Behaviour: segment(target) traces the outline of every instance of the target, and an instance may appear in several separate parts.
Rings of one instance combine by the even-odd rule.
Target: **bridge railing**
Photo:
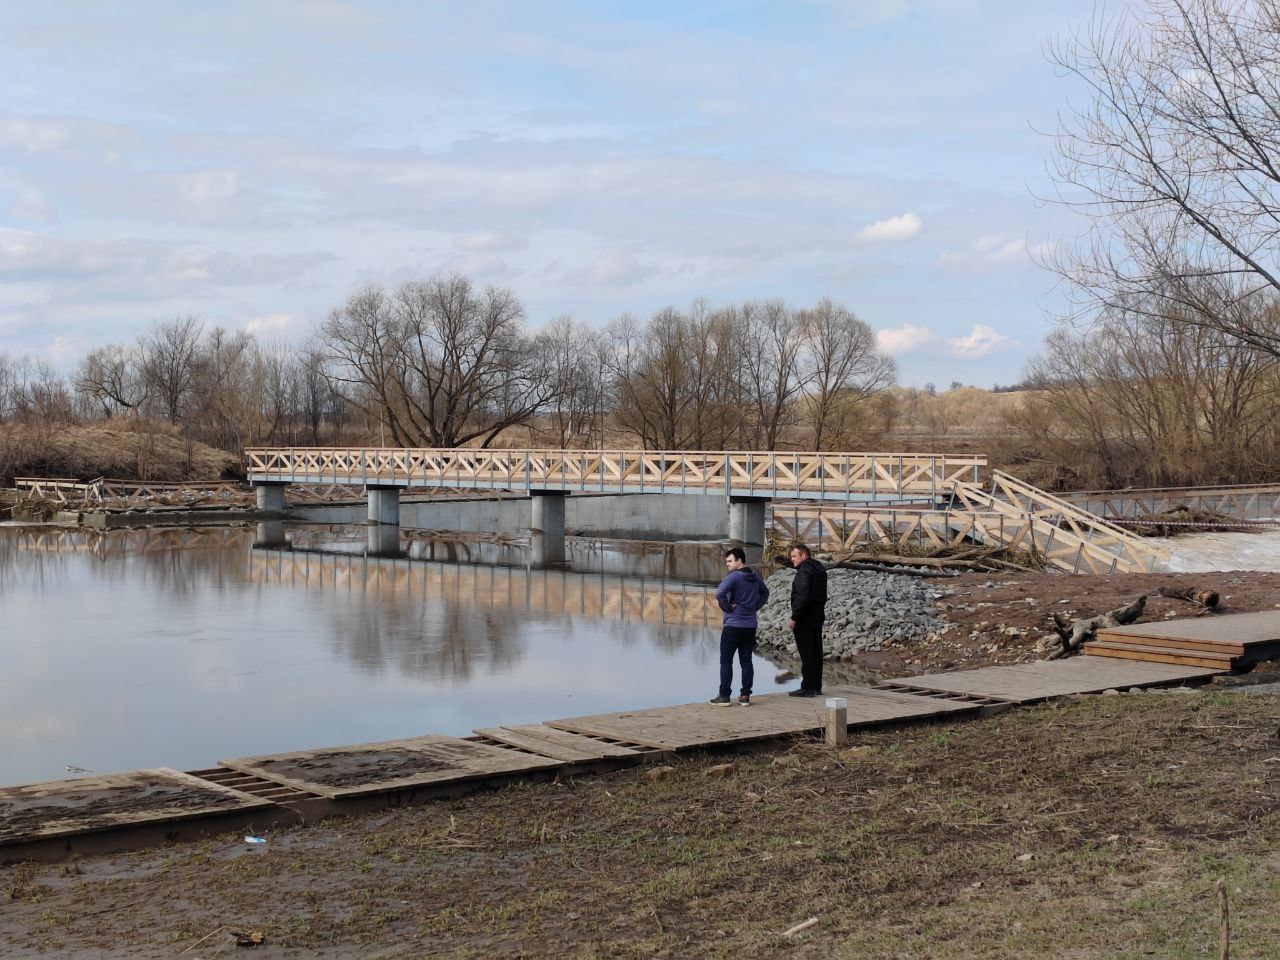
[[[939,498],[948,495],[954,482],[974,482],[987,460],[983,457],[936,454],[703,451],[569,450],[501,450],[402,448],[280,448],[246,450],[249,478],[255,482],[381,484],[411,486],[455,486],[481,489],[560,490],[578,492],[673,493],[721,493],[742,496],[842,499],[852,496]]]

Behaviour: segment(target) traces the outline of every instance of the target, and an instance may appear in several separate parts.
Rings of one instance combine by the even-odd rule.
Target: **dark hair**
[[[792,544],[791,549],[801,552],[806,558],[811,557],[811,549],[804,543],[797,542]]]
[[[724,555],[726,559],[731,556],[740,561],[746,563],[746,557],[744,549],[740,547],[733,547],[726,550]]]

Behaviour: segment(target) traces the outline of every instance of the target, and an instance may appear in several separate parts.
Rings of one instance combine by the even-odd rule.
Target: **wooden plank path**
[[[41,839],[62,838],[98,831],[160,821],[169,822],[233,813],[240,813],[273,806],[269,801],[171,769],[159,768],[0,788],[0,845]]]
[[[231,816],[253,816],[267,823],[296,822],[307,815],[307,800],[324,815],[428,799],[443,791],[463,789],[595,763],[636,763],[663,752],[726,746],[819,732],[826,726],[825,695],[845,698],[849,728],[867,728],[902,722],[963,717],[1060,696],[1200,680],[1223,670],[1081,655],[1071,659],[902,678],[872,686],[831,687],[822,698],[794,698],[781,693],[754,697],[751,706],[715,706],[704,702],[569,718],[537,724],[484,728],[468,739],[430,735],[367,744],[298,751],[222,761],[219,768],[187,774],[162,768],[0,789],[0,862],[33,857],[56,858],[73,851],[72,836],[86,850],[91,840],[102,849],[127,849],[164,840],[178,821],[226,831]]]
[[[475,733],[486,740],[568,763],[592,762],[616,758],[641,758],[646,751],[636,747],[557,729],[543,724],[477,729]]]
[[[1087,657],[1075,657],[1069,659],[990,667],[973,670],[931,674],[889,681],[893,688],[912,691],[929,691],[986,698],[1020,704],[1076,694],[1100,693],[1105,690],[1157,686],[1206,678],[1222,670],[1168,664]]]
[[[1099,629],[1096,641],[1086,644],[1083,652],[1094,657],[1108,657],[1208,667],[1224,670],[1280,657],[1280,611],[1266,611],[1256,613],[1201,617]]]
[[[831,687],[819,698],[793,698],[784,693],[754,697],[749,708],[733,704],[724,708],[703,702],[628,712],[604,714],[549,721],[547,726],[583,735],[625,741],[661,750],[680,750],[809,733],[823,728],[826,722],[825,695],[847,698],[850,728],[879,725],[904,720],[926,719],[952,713],[961,713],[978,709],[978,704],[947,701],[867,687]]]
[[[419,737],[357,745],[309,750],[220,761],[222,766],[330,799],[341,799],[467,780],[522,773],[563,766],[562,762],[550,758],[446,736],[428,735]]]

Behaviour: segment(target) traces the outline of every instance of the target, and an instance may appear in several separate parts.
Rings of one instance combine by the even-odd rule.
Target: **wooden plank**
[[[1122,689],[1134,686],[1141,687],[1203,678],[1224,671],[1207,668],[1158,663],[1149,663],[1094,657],[1077,657],[1069,659],[1017,665],[989,667],[970,671],[924,675],[916,677],[894,678],[893,683],[909,688],[950,692],[1020,703],[1033,702],[1058,696],[1099,692],[1111,688]]]
[[[413,738],[220,761],[223,766],[330,799],[338,799],[444,783],[560,767],[563,761],[446,736],[430,735]]]
[[[754,697],[750,707],[735,705],[724,707],[701,703],[548,721],[547,726],[582,734],[622,740],[658,749],[674,750],[806,733],[823,729],[826,721],[825,697],[795,698],[782,694]],[[977,709],[975,705],[945,701],[865,687],[841,687],[828,689],[827,695],[847,698],[849,726],[854,727],[967,712]]]
[[[533,751],[544,756],[567,762],[583,762],[622,757],[635,757],[640,755],[640,751],[621,744],[608,743],[589,737],[539,724],[523,726],[487,728],[474,730],[476,734],[519,748]]]
[[[271,807],[272,802],[165,767],[0,788],[0,845],[88,833],[122,827],[154,824]]]
[[[1156,647],[1106,643],[1091,643],[1085,645],[1084,653],[1089,656],[1159,663],[1180,664],[1190,666],[1207,667],[1229,672],[1232,667],[1231,657],[1218,657],[1198,651],[1164,649]]]
[[[1099,635],[1106,634],[1118,640],[1133,636],[1157,639],[1174,638],[1207,642],[1221,642],[1248,646],[1280,643],[1280,610],[1254,613],[1205,616],[1109,628],[1099,631]]]
[[[1091,642],[1121,643],[1153,647],[1203,651],[1209,653],[1215,653],[1230,657],[1239,657],[1245,654],[1247,648],[1244,644],[1168,637],[1151,637],[1132,634],[1112,633],[1106,629],[1097,631],[1097,640]],[[1280,653],[1280,643],[1273,645],[1255,645],[1252,650],[1265,652],[1273,647]]]

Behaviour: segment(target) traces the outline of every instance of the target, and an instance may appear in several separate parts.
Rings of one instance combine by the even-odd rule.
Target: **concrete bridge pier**
[[[285,501],[284,492],[289,483],[265,481],[267,482],[254,482],[258,512],[283,515],[285,508]]]
[[[377,525],[399,527],[400,523],[400,488],[392,486],[370,486],[366,487],[368,507],[368,523],[372,526]]]
[[[766,507],[771,498],[731,496],[729,500],[729,539],[745,546],[762,547],[765,543],[765,519]]]
[[[565,537],[566,493],[562,491],[541,491],[531,494],[531,557],[533,564],[538,566],[563,564],[566,556]]]
[[[400,487],[366,485],[368,507],[367,554],[374,556],[396,556],[400,554]]]

